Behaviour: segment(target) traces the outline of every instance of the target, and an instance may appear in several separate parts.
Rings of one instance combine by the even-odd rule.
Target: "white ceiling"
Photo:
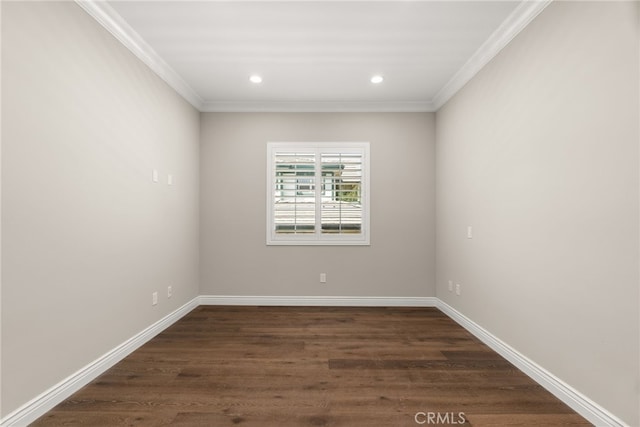
[[[543,8],[547,2],[498,1],[162,1],[142,1],[78,2],[201,111],[434,111],[492,57]],[[248,81],[251,74],[261,74],[263,81],[259,86]],[[370,77],[379,73],[386,79],[379,85],[371,84]]]

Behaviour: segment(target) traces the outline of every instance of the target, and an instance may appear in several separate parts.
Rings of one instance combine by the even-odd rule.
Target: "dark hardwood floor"
[[[81,425],[86,426],[142,425],[147,426],[404,426],[460,424],[483,426],[496,425],[546,426],[591,425],[572,410],[435,308],[228,307],[203,306],[196,309],[67,400],[39,419],[35,426]]]

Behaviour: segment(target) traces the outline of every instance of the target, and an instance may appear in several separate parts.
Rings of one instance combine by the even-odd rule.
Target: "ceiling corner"
[[[554,0],[524,0],[491,35],[470,58],[438,92],[434,97],[432,101],[435,111],[439,109],[463,87],[467,83],[523,30],[530,22],[550,4]]]
[[[175,90],[183,97],[194,107],[198,110],[202,112],[203,101],[193,90],[151,47],[130,26],[106,1],[84,0],[74,0],[77,4],[100,24],[171,87]]]
[[[214,102],[208,101],[203,103],[201,111],[206,112],[304,112],[335,113],[368,112],[382,112],[386,113],[399,112],[436,112],[434,105],[429,101],[384,102],[370,102],[336,101],[323,102],[317,101],[276,101],[254,102],[242,102],[226,101]]]

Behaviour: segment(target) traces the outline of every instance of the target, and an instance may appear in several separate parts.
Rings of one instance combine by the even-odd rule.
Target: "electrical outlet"
[[[473,231],[472,226],[468,226],[467,229],[467,237],[468,239],[472,239],[473,237]]]
[[[167,297],[170,298],[172,297],[172,286],[168,286],[167,291]]]
[[[450,279],[448,282],[448,289],[451,293],[453,290],[453,283]]]
[[[455,287],[455,291],[457,296],[461,295],[461,288],[460,284],[456,284]]]
[[[157,292],[153,292],[152,297],[152,305],[157,305],[158,301],[158,294]]]
[[[167,181],[168,185],[173,185],[173,176],[174,175],[170,174],[169,173]]]
[[[154,169],[152,172],[152,181],[156,183],[159,181],[159,175],[158,170]]]
[[[326,273],[320,273],[320,283],[326,283],[327,279],[326,278]]]

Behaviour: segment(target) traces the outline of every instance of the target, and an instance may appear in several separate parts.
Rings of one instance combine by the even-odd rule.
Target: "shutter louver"
[[[291,234],[314,233],[316,220],[315,216],[316,206],[315,183],[315,153],[275,153],[274,221],[276,233],[280,234],[287,233]]]
[[[362,155],[358,153],[349,154],[345,153],[321,153],[322,174],[321,217],[322,233],[341,234],[349,233],[354,234],[360,233],[362,228]]]

